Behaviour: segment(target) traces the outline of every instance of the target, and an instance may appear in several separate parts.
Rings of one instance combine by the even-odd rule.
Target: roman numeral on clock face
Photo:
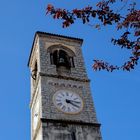
[[[63,95],[65,94],[61,93],[62,96],[65,96]]]
[[[66,107],[66,106],[63,105],[61,109],[65,111]]]
[[[71,112],[71,108],[69,107],[67,108],[68,112]]]
[[[57,103],[58,106],[62,106],[62,103]]]

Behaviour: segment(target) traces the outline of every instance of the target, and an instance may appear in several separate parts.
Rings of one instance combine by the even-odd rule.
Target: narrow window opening
[[[53,62],[56,66],[57,64],[58,59],[57,61],[58,58],[58,51],[57,50],[52,54],[53,58]]]
[[[53,54],[51,52],[50,57],[50,63],[53,64],[54,64],[53,58]]]
[[[38,68],[37,67],[37,63],[36,61],[34,68],[31,73],[31,75],[34,80],[36,80]]]
[[[72,140],[76,140],[76,137],[75,132],[72,132],[71,134]]]
[[[74,62],[74,61],[73,57],[70,57],[70,61],[71,67],[75,67]]]

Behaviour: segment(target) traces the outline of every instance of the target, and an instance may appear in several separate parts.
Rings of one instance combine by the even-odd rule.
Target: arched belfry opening
[[[60,69],[58,70],[63,69],[63,70],[65,69],[69,70],[74,67],[75,67],[74,62],[74,58],[75,54],[72,52],[73,51],[63,46],[52,46],[49,48],[50,56],[50,62],[52,65],[56,65],[57,70]]]
[[[52,55],[53,57],[52,56],[54,64],[58,67],[62,66],[68,68],[72,67],[71,66],[69,57],[67,53],[63,50],[55,50]]]

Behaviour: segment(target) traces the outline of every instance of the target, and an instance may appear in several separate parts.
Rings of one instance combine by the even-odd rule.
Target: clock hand
[[[66,99],[66,102],[69,103],[74,106],[78,108],[79,108],[79,106],[73,103],[72,100]]]
[[[80,103],[80,102],[67,99],[66,98],[66,102],[69,103],[69,102]]]
[[[78,103],[78,104],[81,103],[81,102],[70,100],[71,102]]]
[[[70,102],[70,104],[78,108],[80,107],[72,102]]]

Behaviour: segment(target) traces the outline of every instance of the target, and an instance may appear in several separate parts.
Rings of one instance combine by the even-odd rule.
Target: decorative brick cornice
[[[99,123],[92,123],[88,122],[78,121],[74,120],[76,121],[72,120],[74,121],[66,120],[61,120],[49,119],[41,118],[41,122],[48,123],[46,122],[51,123],[53,123],[58,124],[56,123],[66,124],[79,125],[85,125],[90,126],[99,127],[102,125]]]
[[[84,79],[71,77],[59,75],[48,74],[42,73],[40,71],[39,75],[42,76],[50,77],[62,79],[68,80],[72,80],[82,82],[90,82],[90,80],[88,79]]]

